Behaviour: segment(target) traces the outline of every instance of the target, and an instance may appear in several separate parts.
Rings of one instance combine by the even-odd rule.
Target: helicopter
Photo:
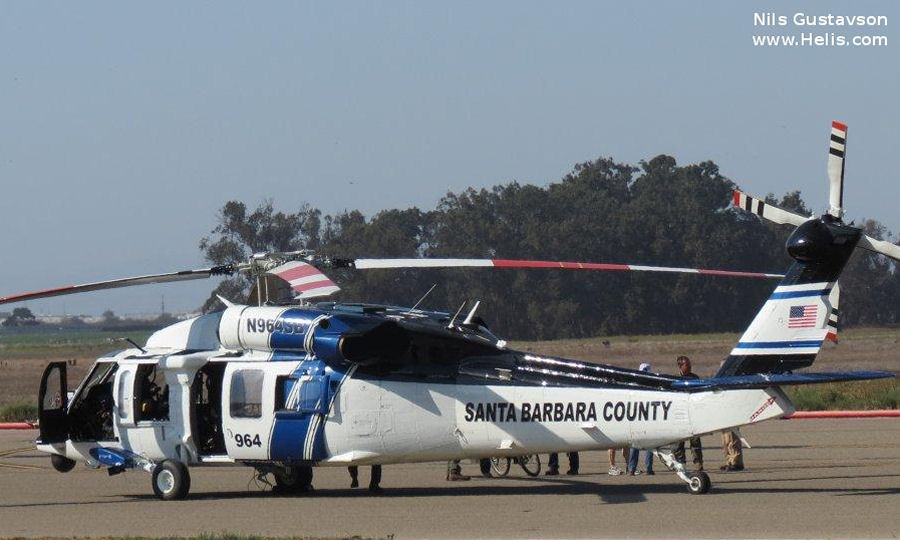
[[[79,462],[113,475],[134,469],[150,473],[152,490],[163,501],[188,497],[192,467],[220,464],[245,465],[273,478],[275,493],[304,493],[312,488],[314,467],[388,464],[633,447],[651,451],[696,494],[708,493],[712,484],[706,472],[689,470],[673,456],[673,446],[684,439],[782,417],[795,410],[781,386],[894,377],[891,372],[861,371],[822,373],[796,372],[813,364],[822,343],[837,331],[840,272],[857,246],[900,260],[900,247],[865,236],[860,229],[842,222],[843,160],[847,126],[834,122],[828,161],[831,209],[819,218],[796,215],[736,190],[733,205],[771,221],[796,225],[785,246],[794,261],[785,275],[731,271],[616,264],[494,259],[344,259],[324,257],[310,251],[256,254],[244,263],[98,282],[1,297],[3,303],[128,286],[246,273],[256,282],[245,305],[221,298],[226,309],[176,323],[151,334],[146,343],[101,356],[73,392],[68,391],[65,362],[49,363],[40,381],[38,450],[48,453],[56,471],[68,472]],[[406,307],[322,300],[340,289],[325,272],[329,269],[440,268],[520,268],[687,273],[781,280],[714,377],[691,379],[517,351],[492,333],[476,312],[480,303],[445,312]]]

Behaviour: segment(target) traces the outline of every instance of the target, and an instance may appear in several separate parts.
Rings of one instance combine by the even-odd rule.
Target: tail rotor
[[[843,196],[844,164],[844,159],[846,150],[847,126],[841,122],[833,121],[831,130],[829,152],[827,164],[827,169],[830,185],[829,203],[830,207],[827,213],[837,219],[842,218],[843,212],[842,200]]]
[[[865,235],[860,228],[843,223],[843,188],[847,135],[847,125],[834,120],[831,127],[827,168],[829,183],[829,210],[820,217],[806,217],[774,206],[740,191],[734,191],[734,205],[775,223],[793,225],[797,227],[788,238],[786,248],[795,263],[748,328],[720,371],[722,375],[782,372],[805,367],[812,364],[824,340],[837,340],[839,290],[838,279],[856,246],[900,261],[900,246]]]

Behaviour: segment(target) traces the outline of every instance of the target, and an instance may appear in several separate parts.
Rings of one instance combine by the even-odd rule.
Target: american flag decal
[[[791,306],[790,309],[788,323],[788,328],[812,328],[816,326],[817,314],[817,305],[801,305],[799,306]]]

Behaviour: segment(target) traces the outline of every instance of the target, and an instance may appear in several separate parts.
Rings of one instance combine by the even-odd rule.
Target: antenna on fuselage
[[[135,341],[130,338],[126,337],[117,337],[115,338],[108,338],[107,341],[112,343],[113,342],[127,342],[135,347],[141,351],[141,353],[146,353],[146,350],[135,342]]]
[[[428,290],[408,311],[407,313],[409,313],[415,310],[433,290],[436,286],[435,282]]]
[[[473,321],[476,311],[480,304],[480,300],[478,300],[473,307],[462,324],[464,326],[471,325]]]
[[[452,329],[455,321],[461,311],[464,309],[468,302],[468,300],[465,300],[453,316],[450,321],[447,327],[448,329]]]

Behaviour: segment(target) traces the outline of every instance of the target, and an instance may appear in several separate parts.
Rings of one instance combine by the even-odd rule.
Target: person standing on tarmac
[[[569,468],[566,472],[567,475],[577,475],[579,470],[579,456],[578,452],[566,452],[569,462]],[[554,476],[559,474],[559,457],[558,453],[549,453],[548,468],[544,475]]]
[[[466,481],[470,480],[470,477],[462,474],[461,467],[461,459],[454,459],[447,462],[447,472],[446,481]]]
[[[370,482],[368,487],[369,491],[376,492],[381,491],[380,483],[382,470],[381,469],[381,465],[373,465],[371,468]],[[349,466],[348,469],[351,479],[351,488],[355,488],[359,486],[358,477],[358,466]]]
[[[742,471],[744,468],[742,450],[742,443],[739,429],[735,428],[722,431],[722,445],[725,458],[725,464],[719,468],[725,472],[729,472]],[[719,367],[725,363],[723,359]]]
[[[641,471],[638,470],[638,466],[640,450],[634,447],[630,447],[629,452],[626,469],[626,473],[629,475],[641,474]],[[647,450],[645,452],[645,467],[644,472],[649,475],[655,474],[652,467],[653,461],[653,455],[651,451]],[[651,365],[648,363],[641,363],[639,367],[639,371],[649,373],[651,369]]]
[[[622,473],[621,469],[616,465],[616,454],[619,449],[618,448],[614,449],[609,449],[608,454],[609,464],[608,475],[613,476],[621,475]],[[623,457],[627,462],[628,456],[628,448],[622,448]]]
[[[448,460],[446,481],[465,481],[470,480],[471,476],[463,475],[461,471],[461,459]],[[479,461],[481,475],[487,478],[492,477],[491,470],[491,462],[490,458],[481,458]]]
[[[742,452],[742,443],[738,429],[730,429],[722,432],[722,444],[725,457],[725,464],[719,469],[728,472],[742,471],[744,468]]]
[[[690,446],[695,470],[699,471],[703,471],[703,460],[701,440],[698,436],[690,439]],[[690,358],[684,355],[677,357],[676,362],[682,379],[696,379],[700,377],[693,373]],[[673,454],[675,459],[683,464],[686,464],[685,442],[681,441]]]

